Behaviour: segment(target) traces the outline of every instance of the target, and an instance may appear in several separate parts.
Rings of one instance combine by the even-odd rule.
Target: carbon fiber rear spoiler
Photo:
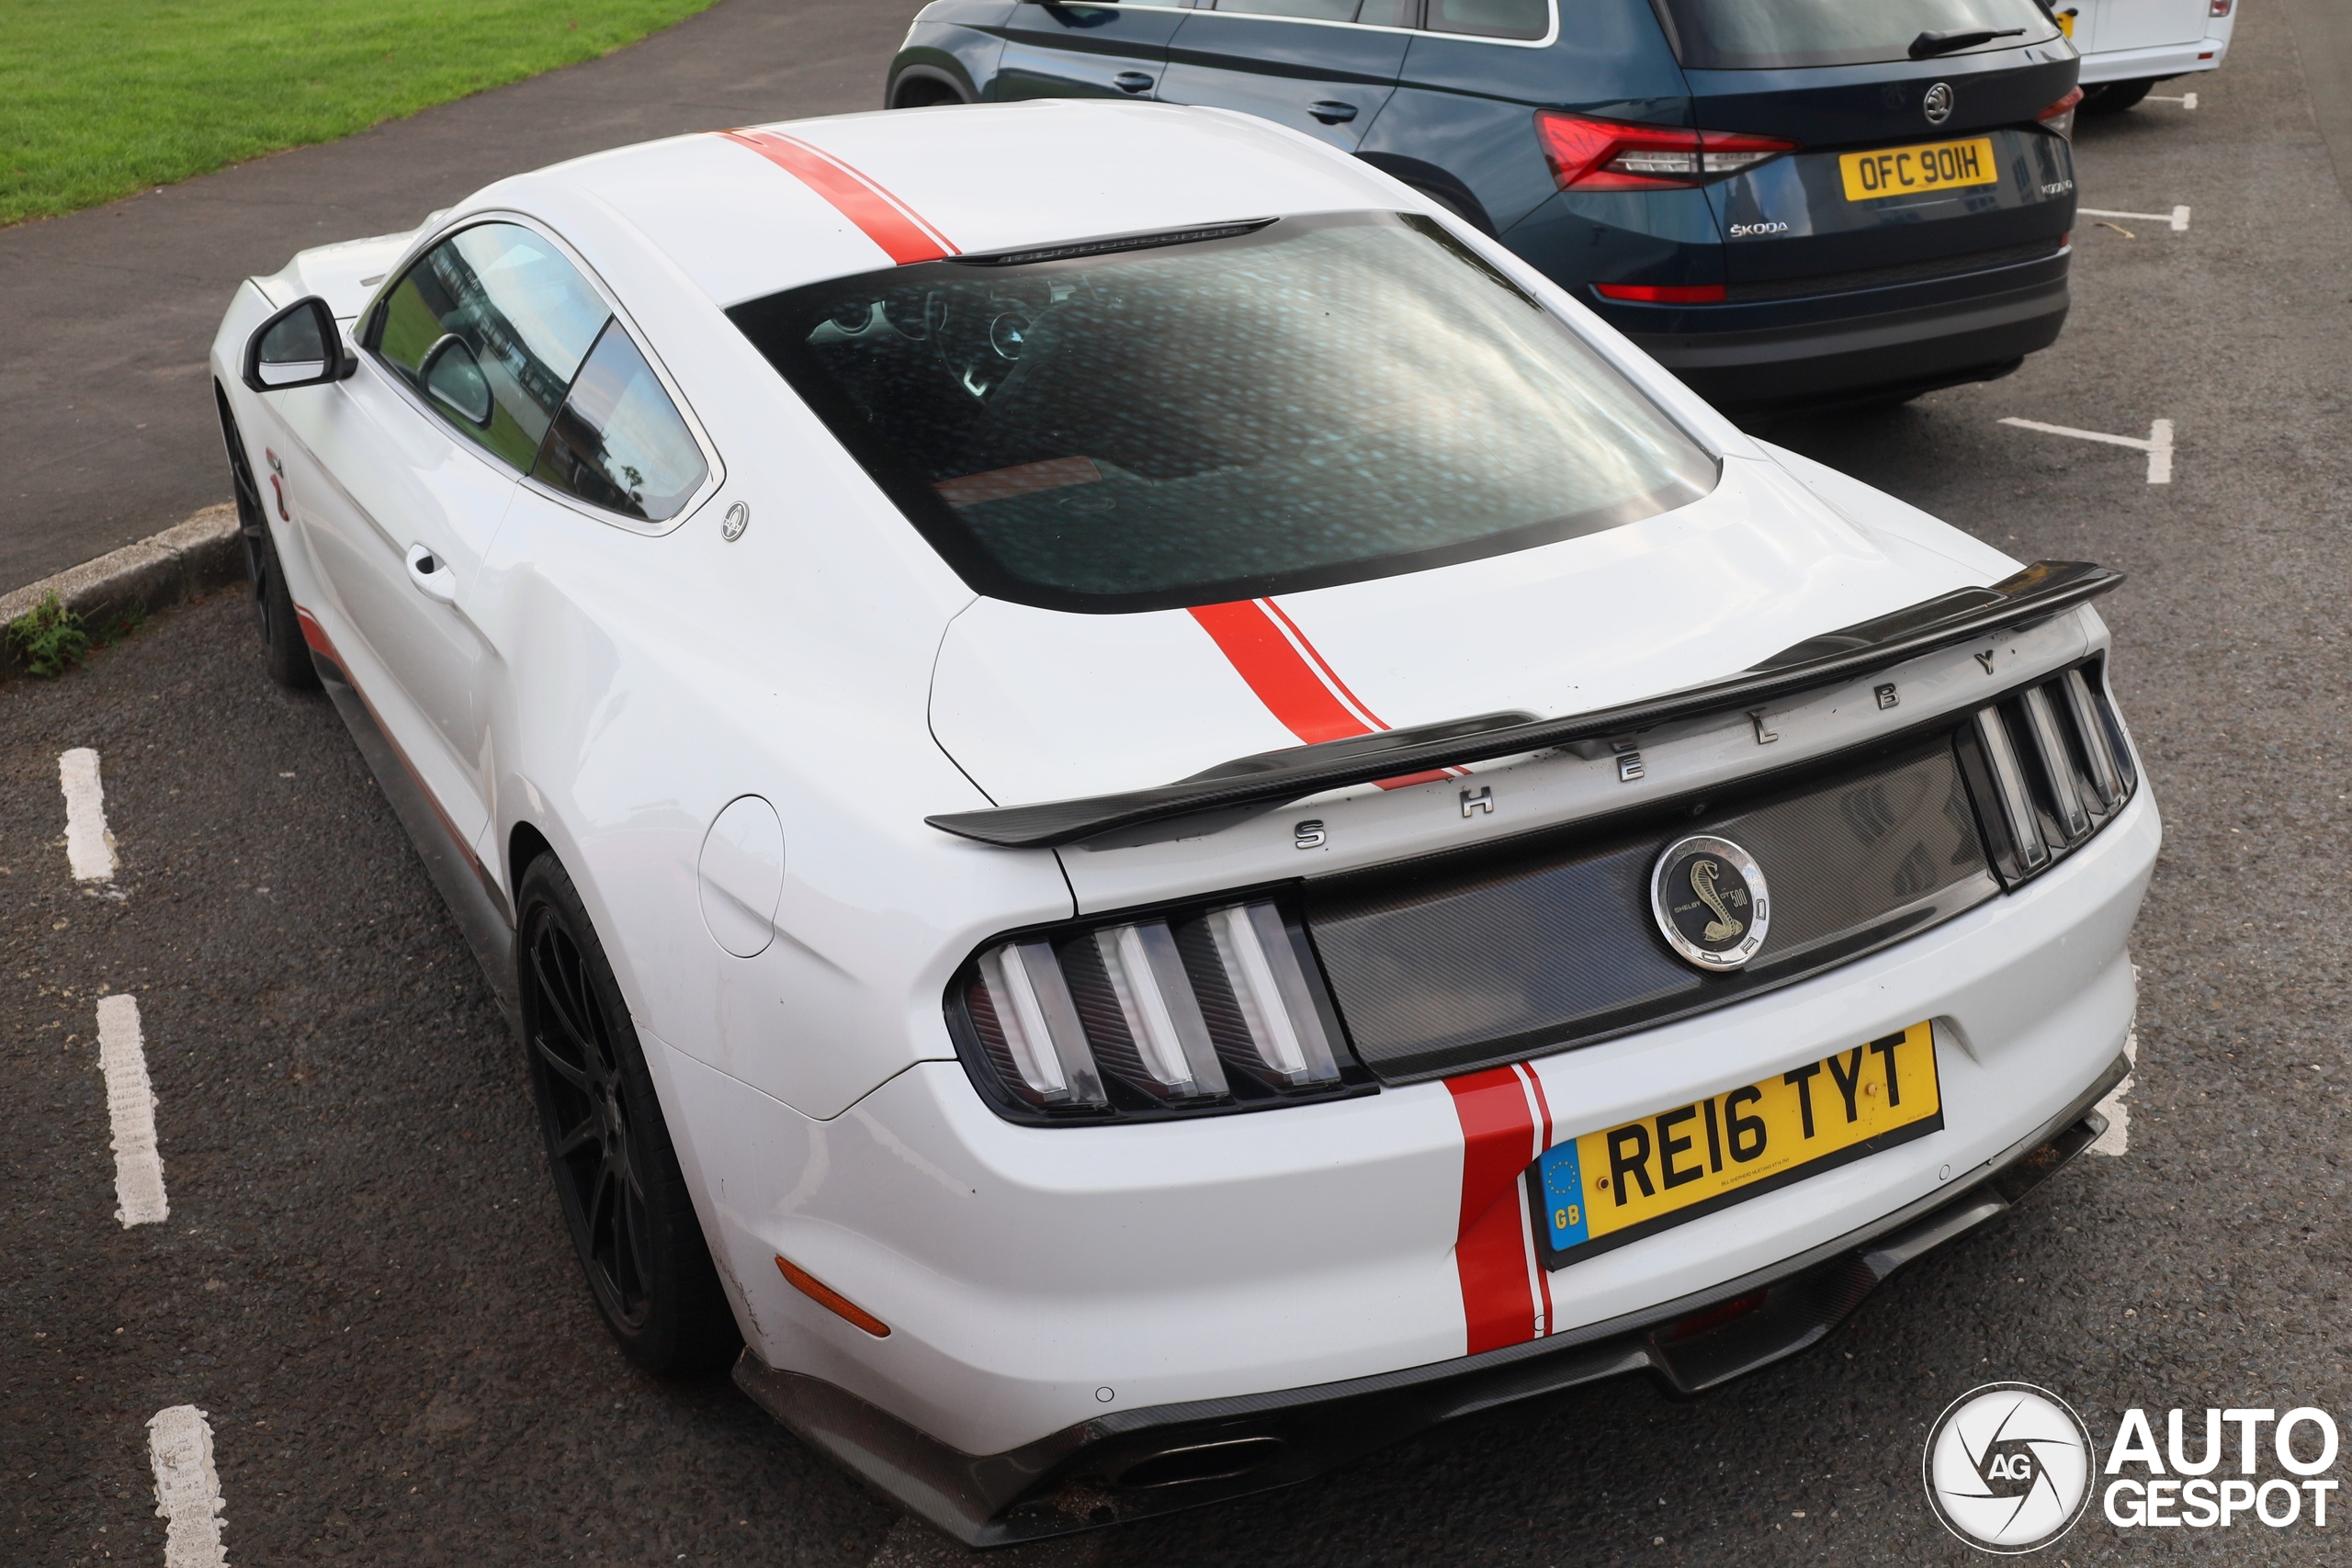
[[[1701,686],[1597,712],[1544,719],[1521,712],[1493,714],[1296,747],[1238,759],[1170,784],[1100,796],[931,816],[928,826],[1006,849],[1055,847],[1172,818],[1253,807],[1266,807],[1330,790],[1442,768],[1619,737],[1670,721],[1752,705],[1804,689],[1856,676],[2003,628],[2038,622],[2111,591],[2124,581],[2123,573],[2090,563],[2044,560],[1989,587],[1956,590],[1880,617],[1809,637],[1735,675]]]

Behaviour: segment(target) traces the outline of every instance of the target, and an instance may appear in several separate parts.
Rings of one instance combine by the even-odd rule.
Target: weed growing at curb
[[[144,600],[137,601],[112,615],[93,634],[77,613],[64,605],[53,591],[31,610],[7,625],[0,634],[0,645],[19,660],[31,675],[45,678],[59,676],[85,660],[90,654],[136,635],[145,626],[150,615]]]
[[[5,630],[7,648],[23,660],[28,670],[36,676],[51,677],[61,674],[85,656],[91,643],[78,615],[64,605],[53,591],[30,611],[9,624]]]

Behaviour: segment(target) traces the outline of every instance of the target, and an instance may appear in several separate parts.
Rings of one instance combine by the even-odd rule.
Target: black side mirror
[[[345,354],[332,308],[322,299],[313,295],[296,301],[270,317],[248,338],[240,376],[250,390],[264,392],[322,384],[345,378],[356,369],[356,359]]]

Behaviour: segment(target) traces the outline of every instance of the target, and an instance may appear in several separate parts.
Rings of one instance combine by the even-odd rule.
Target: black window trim
[[[1549,17],[1547,28],[1540,38],[1530,39],[1499,38],[1483,35],[1433,30],[1421,26],[1404,27],[1317,18],[1224,11],[1188,0],[1091,0],[1091,5],[1120,5],[1124,9],[1173,12],[1186,15],[1197,11],[1239,20],[1343,28],[1522,49],[1548,48],[1558,41],[1561,34],[1560,0],[1546,0]],[[1090,0],[1057,0],[1073,7],[1087,8]]]
[[[671,518],[655,523],[614,513],[558,490],[501,460],[471,442],[459,443],[476,457],[551,502],[588,518],[641,536],[657,537],[673,532],[697,513],[727,481],[725,464],[708,433],[647,335],[608,285],[574,246],[543,221],[513,209],[472,209],[451,219],[442,212],[393,264],[355,319],[354,343],[364,351],[360,360],[415,407],[441,425],[447,422],[406,378],[383,359],[376,346],[382,310],[393,288],[433,249],[468,229],[498,222],[524,228],[552,243],[595,292],[608,312],[608,321],[582,355],[582,367],[615,321],[624,329],[655,376],[705,459],[706,479]]]

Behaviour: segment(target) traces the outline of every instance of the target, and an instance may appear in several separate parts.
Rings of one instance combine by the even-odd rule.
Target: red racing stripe
[[[1306,744],[1371,733],[1390,728],[1353,695],[1298,626],[1271,600],[1261,599],[1193,607],[1189,611],[1272,716]],[[1443,780],[1449,773],[1433,771],[1378,782],[1385,790]]]
[[[1532,1339],[1540,1329],[1533,1281],[1542,1272],[1531,1269],[1526,1215],[1520,1176],[1533,1156],[1536,1125],[1529,1095],[1517,1068],[1502,1066],[1445,1080],[1465,1140],[1455,1258],[1465,1318],[1468,1355]]]
[[[1553,1331],[1553,1311],[1548,1275],[1536,1257],[1534,1246],[1535,1225],[1545,1223],[1538,1213],[1531,1209],[1528,1231],[1528,1262],[1531,1275],[1540,1294],[1541,1311],[1537,1334],[1547,1335]],[[1552,1118],[1540,1077],[1530,1064],[1520,1064],[1517,1068],[1530,1089],[1537,1120],[1538,1137],[1534,1145],[1538,1156],[1551,1146],[1554,1135]],[[1524,1199],[1526,1190],[1523,1182],[1521,1189]]]
[[[840,160],[798,139],[769,130],[727,130],[718,134],[754,152],[794,175],[842,213],[899,265],[937,260],[962,254],[942,233],[877,183]]]
[[[1190,612],[1270,712],[1305,744],[1371,733],[1374,727],[1346,705],[1293,645],[1259,600],[1193,607]]]

